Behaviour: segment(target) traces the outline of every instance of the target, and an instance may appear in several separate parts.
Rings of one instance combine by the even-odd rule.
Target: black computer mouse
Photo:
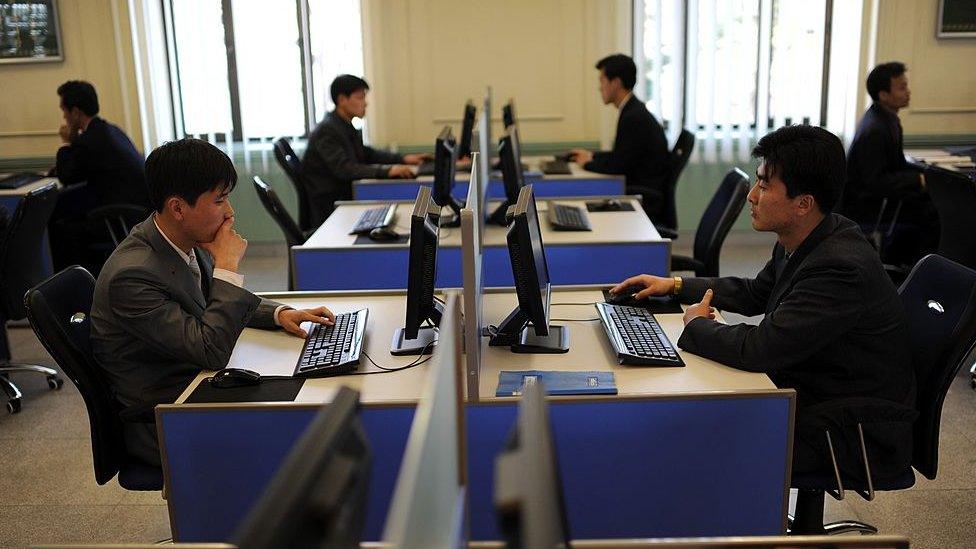
[[[605,199],[601,205],[604,211],[620,211],[623,207],[621,202],[616,199]]]
[[[642,285],[632,285],[624,288],[620,291],[616,293],[611,293],[607,292],[607,297],[606,302],[611,304],[620,305],[633,305],[638,301],[632,296],[646,288]]]
[[[368,236],[372,241],[383,242],[394,241],[398,239],[400,235],[391,228],[387,227],[379,227],[370,231]]]
[[[256,385],[261,382],[261,377],[259,373],[251,370],[236,368],[225,368],[216,372],[211,379],[211,386],[219,388],[227,388]]]

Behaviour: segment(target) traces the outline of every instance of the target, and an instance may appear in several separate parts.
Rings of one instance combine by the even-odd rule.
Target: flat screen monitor
[[[358,417],[359,392],[342,386],[330,404],[324,406],[296,443],[239,529],[234,544],[243,549],[256,549],[286,547],[325,547],[358,548],[361,540],[372,455],[364,430]]]
[[[517,125],[517,120],[516,116],[515,103],[514,99],[510,98],[507,104],[504,105],[502,109],[502,116],[504,128],[508,128]]]
[[[518,416],[504,451],[495,459],[495,473],[494,500],[500,530],[506,546],[511,549],[569,547],[570,536],[553,434],[544,389],[541,382],[526,384],[518,409]]]
[[[443,313],[442,303],[435,298],[436,260],[439,232],[439,208],[431,197],[431,189],[421,186],[412,211],[409,247],[408,274],[405,323],[403,328],[396,330],[391,345],[391,355],[418,355],[431,353],[437,341],[437,329]]]
[[[457,149],[456,142],[450,126],[445,126],[437,137],[435,143],[434,178],[432,197],[434,202],[440,207],[448,207],[455,217],[442,220],[441,225],[446,227],[451,226],[459,226],[461,204],[451,195],[455,184]]]
[[[550,279],[532,185],[522,187],[514,208],[513,220],[507,235],[507,243],[518,302],[517,306],[497,329],[489,344],[497,346],[510,345],[513,352],[534,353],[566,353],[569,348],[569,330],[566,326],[549,325]]]
[[[463,158],[470,157],[472,150],[472,135],[475,123],[476,113],[476,107],[472,101],[469,99],[465,105],[462,120],[461,132],[457,156],[459,158]]]
[[[508,208],[516,203],[521,189],[525,186],[520,149],[520,139],[517,127],[512,126],[507,129],[499,141],[498,146],[498,153],[505,194],[505,199],[494,211],[489,218],[489,222],[504,226],[508,225],[507,212]]]

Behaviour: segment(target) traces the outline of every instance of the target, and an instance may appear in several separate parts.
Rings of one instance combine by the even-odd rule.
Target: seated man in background
[[[889,450],[880,453],[869,441],[869,454],[879,471],[905,469],[910,461],[915,382],[908,342],[907,318],[901,302],[876,253],[854,222],[831,212],[842,192],[845,171],[844,150],[838,138],[820,127],[787,126],[762,137],[752,153],[762,161],[757,171],[757,181],[749,195],[753,229],[776,233],[778,241],[767,264],[755,278],[664,278],[646,275],[631,277],[611,290],[618,293],[629,286],[644,286],[635,297],[673,294],[683,303],[694,303],[684,313],[685,328],[677,344],[685,350],[741,370],[766,373],[778,387],[797,390],[797,417],[800,423],[821,405],[853,397],[876,399],[899,427],[881,437]],[[830,466],[822,430],[808,437],[799,429],[794,444],[794,472],[821,470]],[[712,306],[747,316],[765,314],[759,325],[716,323]],[[856,459],[843,469],[862,470]]]
[[[184,139],[157,147],[146,161],[147,179],[155,213],[134,228],[106,262],[96,284],[91,313],[91,341],[94,357],[106,373],[115,398],[126,408],[122,415],[136,417],[160,403],[173,402],[201,370],[215,370],[225,367],[244,327],[272,329],[280,327],[299,337],[307,337],[299,324],[306,321],[329,325],[335,317],[326,307],[299,311],[259,297],[243,288],[243,277],[237,271],[248,242],[234,231],[234,211],[227,199],[238,178],[230,159],[214,146],[202,140]],[[127,452],[150,465],[160,464],[154,424],[130,422],[124,424]]]
[[[939,231],[939,221],[937,213],[925,189],[925,179],[922,173],[909,167],[904,157],[902,128],[897,112],[910,104],[910,93],[905,65],[899,62],[889,62],[878,65],[870,72],[866,82],[867,91],[874,101],[859,123],[849,150],[845,191],[842,203],[842,213],[871,231],[878,222],[883,200],[888,199],[881,227],[884,231],[898,208],[897,223],[891,239],[883,249],[886,263],[912,265],[925,254],[937,250]]]
[[[88,228],[84,219],[88,212],[97,207],[116,204],[130,204],[149,209],[149,198],[144,173],[144,158],[122,129],[98,117],[99,105],[96,92],[92,84],[82,81],[67,81],[57,89],[64,122],[59,131],[63,143],[58,151],[54,173],[67,188],[59,200],[50,222],[50,235],[53,260],[56,271],[78,262],[96,274],[104,257],[93,258],[90,248],[92,243],[106,239],[104,227]],[[73,189],[72,186],[85,182],[84,188]]]
[[[595,153],[584,149],[571,150],[572,159],[586,170],[606,174],[625,175],[627,194],[642,194],[644,208],[652,222],[658,223],[664,211],[665,186],[669,163],[668,143],[662,127],[641,101],[632,92],[636,82],[637,70],[633,59],[623,54],[615,54],[600,60],[595,66],[599,71],[599,89],[604,104],[613,104],[620,112],[612,151]]]
[[[313,225],[317,226],[331,214],[336,200],[352,200],[352,181],[359,179],[376,178],[414,178],[414,170],[407,165],[416,165],[433,158],[431,154],[413,154],[403,155],[370,147],[363,144],[362,132],[353,126],[352,119],[365,117],[367,104],[366,97],[369,87],[364,79],[346,74],[335,78],[330,87],[330,93],[335,107],[310,134],[302,161],[303,174],[310,187],[308,191],[311,204]]]

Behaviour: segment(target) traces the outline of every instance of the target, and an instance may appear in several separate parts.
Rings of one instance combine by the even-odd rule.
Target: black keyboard
[[[336,315],[335,325],[329,326],[314,324],[310,330],[293,375],[297,377],[324,377],[338,375],[353,371],[359,363],[363,340],[369,309],[362,309],[358,311]]]
[[[569,163],[565,160],[559,159],[540,162],[540,168],[543,173],[547,175],[571,175],[572,173]]]
[[[374,229],[388,226],[392,223],[396,208],[396,204],[392,203],[382,207],[370,209],[363,212],[349,234],[367,234]]]
[[[550,203],[548,210],[548,218],[553,230],[564,231],[591,231],[592,229],[587,216],[580,207]]]
[[[7,189],[16,189],[44,178],[44,176],[36,173],[16,173],[0,179],[0,188]]]
[[[630,365],[681,366],[685,365],[675,348],[665,334],[652,314],[641,308],[616,305],[605,303],[597,303],[596,307],[607,335],[617,355],[618,363]]]

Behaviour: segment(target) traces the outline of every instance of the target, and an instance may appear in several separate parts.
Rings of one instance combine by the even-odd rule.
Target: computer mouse
[[[401,236],[392,229],[388,227],[379,227],[370,231],[368,236],[372,241],[382,242],[395,241]]]
[[[631,305],[637,302],[633,295],[645,289],[645,286],[641,285],[632,285],[624,288],[620,291],[616,293],[609,293],[606,302],[611,304],[620,305]]]
[[[259,373],[251,370],[238,368],[225,368],[216,372],[212,377],[210,382],[212,387],[223,388],[229,388],[256,385],[261,382],[261,377]]]
[[[605,211],[618,211],[622,209],[622,204],[619,200],[615,199],[605,199],[601,205]]]

